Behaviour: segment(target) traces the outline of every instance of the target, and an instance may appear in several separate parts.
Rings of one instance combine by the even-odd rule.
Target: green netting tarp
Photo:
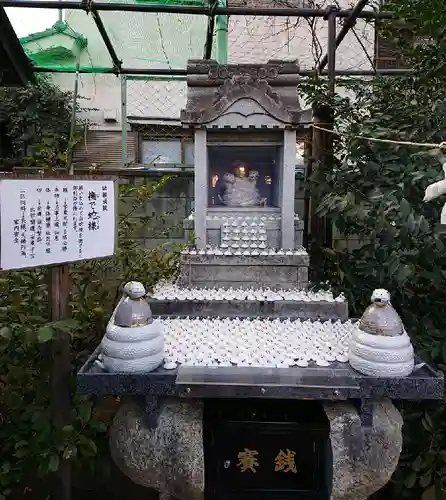
[[[150,13],[119,11],[100,11],[99,13],[118,58],[122,61],[124,68],[147,69],[185,69],[188,58],[203,58],[206,37],[208,16],[168,13]],[[228,63],[261,63],[273,59],[298,59],[302,69],[314,68],[327,49],[327,22],[320,17],[311,22],[299,17],[274,17],[274,2],[267,2],[271,7],[271,16],[230,16],[227,37]],[[63,22],[49,28],[46,32],[34,34],[22,40],[25,50],[37,65],[50,69],[74,71],[78,58],[82,70],[97,73],[109,72],[113,67],[112,61],[95,23],[90,15],[80,10],[64,10]],[[375,31],[373,26],[362,19],[357,21],[354,31],[349,32],[336,56],[336,65],[339,70],[359,69],[370,70],[374,52]],[[208,0],[104,0],[110,3],[149,3],[153,4],[208,5]],[[329,4],[329,0],[323,0],[321,6]]]
[[[154,13],[103,11],[99,14],[116,53],[125,68],[148,69],[152,68],[173,69],[185,69],[188,59],[202,57],[206,38],[207,26],[207,16],[188,15],[171,13]],[[62,20],[42,32],[34,33],[21,39],[23,45],[29,57],[39,66],[49,69],[75,71],[78,62],[83,71],[98,73],[106,72],[113,68],[113,63],[99,31],[91,16],[81,10],[65,10]],[[142,0],[119,0],[119,3],[142,3]],[[184,4],[202,4],[200,0],[185,0]],[[172,4],[175,0],[166,0]]]

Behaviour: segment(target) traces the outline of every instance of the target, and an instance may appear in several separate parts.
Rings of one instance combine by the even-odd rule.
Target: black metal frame
[[[0,7],[12,7],[57,9],[82,10],[91,14],[105,44],[114,67],[102,72],[119,75],[172,76],[182,76],[187,74],[186,69],[155,69],[128,68],[122,67],[122,62],[117,55],[100,16],[99,11],[191,14],[209,16],[204,57],[210,59],[212,50],[212,37],[216,15],[227,15],[238,16],[253,15],[283,17],[323,18],[327,21],[329,33],[327,54],[322,58],[317,68],[313,70],[304,70],[300,72],[301,76],[328,75],[330,82],[330,90],[334,91],[336,76],[372,76],[377,75],[398,76],[410,73],[412,70],[346,70],[336,71],[335,56],[336,50],[359,18],[371,20],[392,19],[394,13],[386,11],[379,12],[372,10],[363,11],[369,0],[359,0],[353,9],[339,9],[336,5],[331,5],[324,9],[282,7],[272,8],[242,7],[218,7],[215,0],[210,1],[208,6],[200,6],[165,4],[141,4],[111,3],[89,0],[67,0],[61,4],[60,0],[0,0]],[[73,69],[58,70],[45,68],[33,67],[34,72],[69,73],[77,71]],[[344,24],[336,37],[336,22],[338,18],[344,19]],[[82,68],[79,73],[93,73]],[[329,70],[323,71],[327,65]]]
[[[187,76],[187,69],[174,69],[155,68],[151,69],[135,68],[129,68],[123,67],[120,69],[111,68],[100,73],[107,74],[138,75],[151,77],[152,76]],[[413,69],[377,69],[376,71],[372,70],[340,70],[336,71],[336,76],[344,77],[353,76],[391,76],[396,77],[408,74],[413,73]],[[38,73],[71,73],[92,74],[94,72],[80,68],[78,72],[75,68],[71,68],[62,70],[38,67],[33,67],[32,70]],[[298,74],[305,77],[313,76],[317,74],[317,70],[300,70]],[[322,71],[321,76],[329,76],[328,71]]]
[[[4,8],[0,6],[0,86],[5,85],[24,85],[33,78],[32,66],[22,47],[6,14]]]
[[[103,40],[106,47],[113,62],[115,72],[120,72],[122,65],[122,60],[119,59],[115,51],[112,43],[108,35],[99,13],[96,8],[91,8],[91,14],[93,19]]]
[[[83,10],[88,11],[93,9],[99,11],[125,11],[159,13],[171,13],[205,15],[250,15],[311,18],[318,17],[325,18],[328,9],[295,8],[289,7],[268,8],[246,7],[217,7],[211,11],[208,7],[170,4],[142,4],[110,3],[87,1],[77,1],[69,0],[63,2],[63,9],[72,10]],[[32,8],[57,9],[61,8],[60,0],[0,0],[0,6]],[[356,18],[373,19],[390,19],[394,16],[392,12],[361,11],[357,13]],[[350,18],[352,14],[352,10],[341,10],[336,7],[337,12],[335,17],[346,18]]]
[[[185,367],[175,370],[158,369],[148,373],[131,374],[105,372],[97,363],[100,347],[98,346],[77,374],[77,393],[87,395],[128,394],[147,397],[151,399],[163,397],[176,397],[190,399],[217,398],[235,398],[241,400],[248,398],[345,401],[354,399],[358,405],[363,426],[368,427],[372,425],[371,410],[373,403],[384,398],[407,400],[444,400],[444,376],[426,364],[409,376],[401,379],[368,377],[355,372],[349,365],[337,364],[327,368],[313,368],[271,369],[267,371],[260,369],[249,367],[250,373],[248,378],[244,368],[229,370],[233,372],[229,376],[226,368],[221,368],[217,371],[198,367]],[[206,376],[196,376],[196,371],[206,372]],[[416,362],[421,362],[417,357]]]

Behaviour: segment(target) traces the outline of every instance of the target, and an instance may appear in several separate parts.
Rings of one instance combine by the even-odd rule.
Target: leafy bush
[[[65,167],[68,150],[71,146],[69,137],[73,96],[71,92],[62,91],[51,83],[47,77],[41,75],[37,77],[36,84],[17,88],[0,87],[0,129],[2,133],[1,154],[2,169],[9,170],[18,166],[34,167],[37,169],[61,167]],[[85,122],[78,121],[76,129],[76,135],[73,139],[73,145],[81,137]]]
[[[424,204],[422,200],[426,186],[445,177],[441,167],[442,155],[439,149],[364,140],[360,136],[420,143],[440,144],[446,138],[446,50],[438,50],[445,45],[446,21],[444,3],[435,0],[408,2],[401,0],[393,0],[385,7],[395,11],[422,43],[415,45],[402,39],[401,46],[406,58],[412,62],[416,74],[390,78],[374,77],[369,86],[355,81],[347,82],[348,93],[336,99],[336,123],[339,133],[335,138],[336,157],[334,167],[322,178],[316,174],[309,180],[312,191],[319,199],[318,213],[331,219],[341,234],[358,236],[365,244],[357,250],[334,248],[326,249],[322,268],[313,270],[322,283],[330,279],[332,287],[348,296],[352,315],[359,316],[367,304],[373,289],[379,287],[388,288],[419,353],[441,370],[446,370],[446,316],[442,313],[446,306],[446,236],[438,227],[443,199]],[[408,403],[402,405],[405,444],[399,467],[390,490],[385,493],[385,499],[396,498],[419,499],[424,495],[431,500],[446,499],[446,408],[441,402],[420,404]],[[302,90],[319,105],[326,105],[326,83],[316,80],[302,85]],[[383,28],[394,37],[398,24],[392,23]]]

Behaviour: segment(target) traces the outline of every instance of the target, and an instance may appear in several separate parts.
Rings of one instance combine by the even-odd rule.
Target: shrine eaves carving
[[[235,76],[244,75],[252,77],[254,79],[275,79],[278,77],[279,73],[278,69],[274,67],[245,65],[221,65],[217,66],[213,65],[209,65],[209,70],[208,75],[210,80],[224,80],[233,78]]]

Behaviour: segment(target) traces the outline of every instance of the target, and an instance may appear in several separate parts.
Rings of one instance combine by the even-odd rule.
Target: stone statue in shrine
[[[252,207],[261,205],[263,201],[256,186],[259,175],[257,171],[253,170],[248,171],[248,167],[246,163],[242,161],[236,161],[233,165],[235,174],[225,174],[223,180],[225,184],[225,191],[222,197],[222,201],[226,206],[233,207]]]

